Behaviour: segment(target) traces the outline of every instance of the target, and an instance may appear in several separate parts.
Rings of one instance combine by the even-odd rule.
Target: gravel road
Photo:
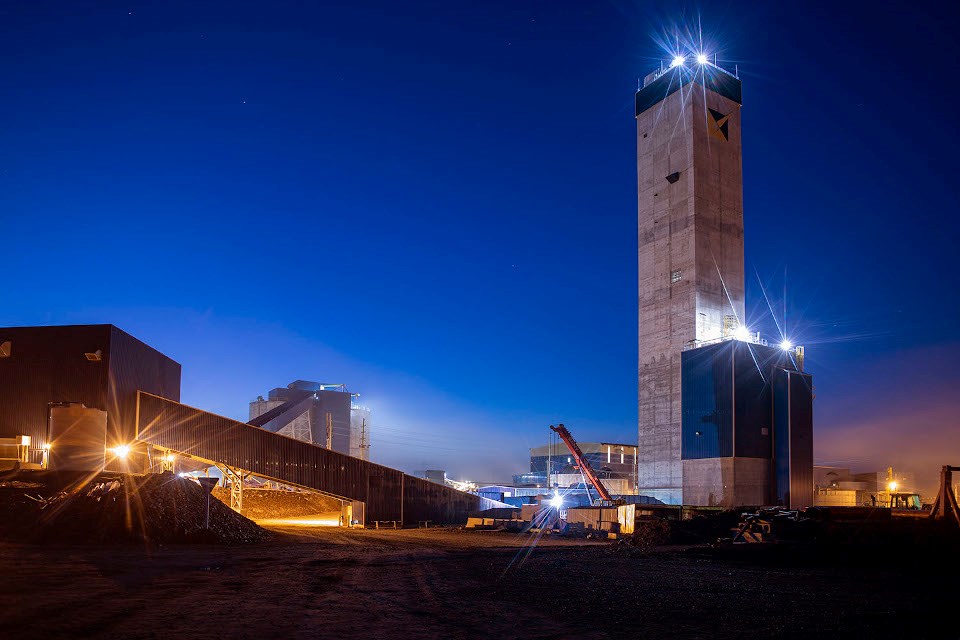
[[[648,554],[629,553],[605,543],[546,538],[533,545],[528,535],[450,530],[350,530],[322,527],[274,527],[272,541],[236,546],[175,545],[152,549],[130,546],[43,546],[0,543],[0,638],[333,638],[591,638],[957,637],[956,628],[934,632],[932,611],[956,599],[956,589],[936,582],[937,571],[927,568],[892,569],[880,558],[875,566],[824,567],[794,562],[780,555],[689,549],[660,549]]]

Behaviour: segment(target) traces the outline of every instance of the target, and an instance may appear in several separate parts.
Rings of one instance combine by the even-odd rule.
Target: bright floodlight
[[[130,447],[127,445],[121,445],[116,447],[111,450],[117,458],[123,459],[127,457],[130,452]]]
[[[781,349],[785,351],[790,351],[793,347],[792,343],[788,340],[784,339],[780,344]]]
[[[702,65],[702,64],[706,64],[708,62],[708,58],[706,54],[702,53],[701,53],[697,55],[697,62]]]
[[[677,55],[672,59],[670,67],[682,66],[685,61],[685,57],[681,55]]]
[[[891,481],[888,485],[888,490],[891,492],[895,492],[898,486],[897,482],[893,481]]]
[[[563,504],[563,497],[557,493],[555,496],[550,499],[550,505],[556,508],[560,508]]]
[[[752,335],[750,331],[747,327],[741,325],[736,328],[734,332],[735,339],[742,341],[748,341],[751,339]]]

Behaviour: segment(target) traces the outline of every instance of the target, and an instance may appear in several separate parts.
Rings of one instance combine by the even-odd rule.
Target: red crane
[[[612,502],[613,500],[610,494],[598,478],[592,467],[586,459],[573,437],[562,423],[556,426],[550,425],[550,429],[557,433],[567,446],[571,452],[577,465],[599,494],[601,501]]]

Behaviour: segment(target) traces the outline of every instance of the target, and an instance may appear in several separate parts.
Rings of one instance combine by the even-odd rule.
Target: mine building
[[[579,446],[585,458],[596,472],[598,477],[612,494],[636,494],[636,445],[619,443],[593,442],[579,442]],[[566,445],[558,441],[530,449],[530,468],[529,472],[512,476],[514,485],[520,487],[527,486],[571,488],[583,484],[584,478]]]
[[[812,419],[812,381],[809,375],[785,365],[770,371],[765,362],[769,354],[766,343],[748,328],[745,315],[744,236],[741,125],[742,85],[738,76],[706,60],[677,57],[670,66],[648,74],[635,96],[638,189],[638,348],[638,492],[669,504],[726,505],[780,501],[795,505],[812,504],[811,460],[807,457]],[[725,367],[734,373],[748,355],[755,361],[748,379],[721,376],[707,379],[703,371]],[[802,360],[802,350],[783,340],[783,350],[794,360]],[[699,409],[717,403],[717,415],[706,415]]]
[[[359,394],[351,393],[344,384],[334,384],[297,380],[284,387],[275,388],[269,391],[267,398],[260,396],[249,404],[249,423],[277,433],[363,459],[369,459],[369,427],[370,410],[354,401]]]
[[[682,463],[684,501],[695,505],[731,507],[749,505],[809,506],[813,504],[812,387],[811,377],[800,370],[796,358],[781,348],[739,340],[725,340],[717,343],[686,350],[682,352]]]
[[[284,397],[276,397],[277,405],[259,415],[260,424],[245,423],[180,403],[180,364],[111,324],[66,326],[0,328],[0,466],[16,470],[47,469],[54,472],[83,472],[88,479],[106,474],[184,473],[216,467],[230,491],[230,507],[243,512],[243,488],[250,478],[337,498],[343,507],[341,522],[406,524],[419,522],[464,523],[468,514],[497,505],[476,495],[443,486],[349,455],[350,400],[348,392],[308,387],[311,383],[296,383]],[[269,428],[284,421],[297,403],[309,405],[307,410],[336,415],[344,437],[336,441],[336,433],[327,428],[321,443],[298,439]],[[309,425],[330,426],[332,416]]]
[[[0,435],[30,437],[32,444],[31,461],[36,462],[42,457],[54,435],[49,430],[62,424],[51,419],[71,406],[99,410],[104,422],[104,440],[108,446],[130,442],[135,438],[138,391],[142,391],[179,402],[181,373],[180,364],[113,325],[84,325],[0,328],[0,400]]]

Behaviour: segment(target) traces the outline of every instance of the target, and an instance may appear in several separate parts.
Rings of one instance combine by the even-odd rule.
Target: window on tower
[[[676,283],[682,280],[682,269],[678,269],[671,272],[670,279],[671,283]]]

